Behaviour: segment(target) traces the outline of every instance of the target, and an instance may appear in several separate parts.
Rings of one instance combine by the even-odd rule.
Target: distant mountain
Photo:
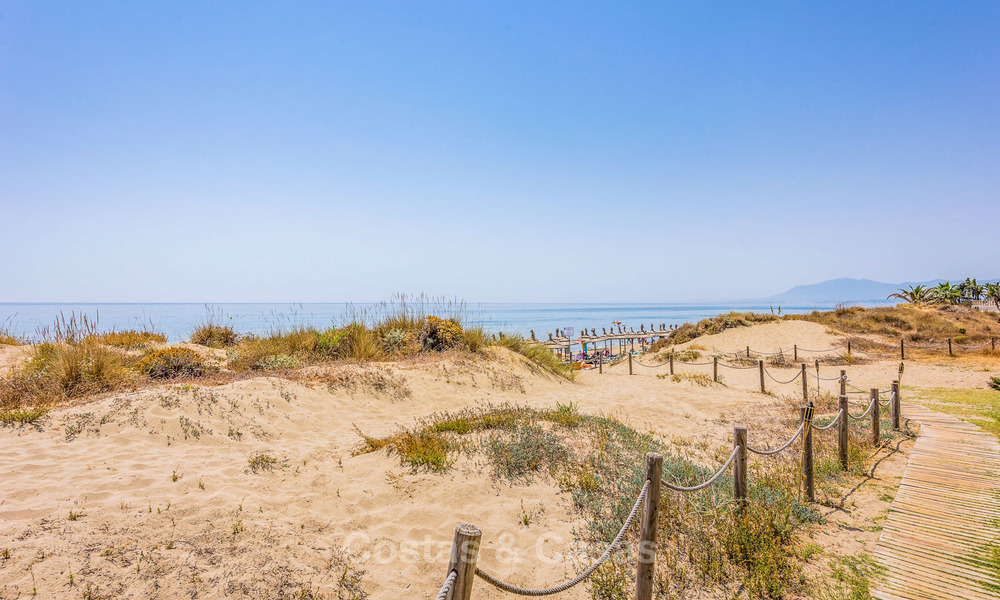
[[[934,286],[941,282],[949,280],[941,279],[918,282],[887,283],[864,279],[842,278],[813,284],[796,286],[782,293],[763,299],[768,302],[791,304],[815,304],[828,305],[840,303],[859,303],[886,302],[887,296],[895,292],[899,289],[914,285]]]

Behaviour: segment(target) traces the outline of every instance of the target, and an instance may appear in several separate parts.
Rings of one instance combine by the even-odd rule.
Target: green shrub
[[[232,326],[224,326],[209,322],[197,327],[192,333],[189,341],[192,343],[214,348],[225,348],[233,346],[239,341],[239,337]]]
[[[173,347],[152,352],[145,356],[136,363],[136,370],[152,379],[167,379],[181,377],[198,377],[207,369],[202,357],[197,352],[186,348]]]
[[[461,326],[455,319],[443,319],[429,314],[425,319],[420,331],[419,338],[424,349],[438,351],[460,347],[463,337],[463,331]]]
[[[508,479],[515,479],[528,476],[546,466],[552,469],[556,465],[566,463],[569,458],[569,452],[558,435],[533,423],[518,425],[510,435],[494,435],[484,443],[484,452],[492,462],[498,475]]]

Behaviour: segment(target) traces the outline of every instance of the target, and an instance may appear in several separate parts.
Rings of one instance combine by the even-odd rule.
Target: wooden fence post
[[[819,397],[821,393],[820,365],[818,357],[815,361],[815,365],[817,384],[817,397]]]
[[[798,362],[798,355],[797,344],[793,346],[793,362]]]
[[[448,570],[448,576],[453,571],[457,571],[457,576],[446,598],[448,600],[469,600],[471,596],[472,586],[475,579],[475,571],[481,536],[481,531],[475,525],[464,523],[456,527]]]
[[[840,396],[846,396],[846,384],[847,386],[846,377],[846,370],[841,369],[840,374]]]
[[[902,338],[900,341],[900,348],[901,360],[905,360],[905,348],[904,341]]]
[[[809,502],[815,502],[814,470],[813,465],[813,446],[812,427],[813,407],[811,402],[808,405],[801,408],[801,413],[803,425],[803,440],[802,467],[802,474],[804,486],[805,499]]]
[[[764,376],[764,363],[763,359],[760,359],[758,364],[759,368],[759,374],[761,393],[766,393],[766,390]]]
[[[751,354],[749,344],[746,348],[746,354],[748,359],[752,358],[751,357]]]
[[[871,423],[872,435],[872,443],[875,447],[879,447],[881,439],[880,432],[880,411],[881,407],[879,404],[879,392],[878,388],[871,388],[871,401],[875,404],[871,408],[871,413],[872,419]]]
[[[714,357],[713,358],[713,382],[716,383],[718,382],[718,357],[716,356]]]
[[[742,426],[736,426],[734,429],[734,449],[739,446],[733,465],[734,497],[739,501],[745,501],[747,497],[747,428]]]
[[[952,339],[948,337],[948,350],[949,356],[953,356]]]
[[[995,351],[996,349],[995,337],[991,337],[991,349]]]
[[[631,352],[629,352],[628,357],[629,371],[629,375],[633,375],[633,357]]]
[[[899,384],[898,380],[894,380],[891,385],[892,392],[891,405],[892,426],[894,430],[900,430],[900,409],[899,388]]]
[[[672,349],[671,352],[669,356],[669,371],[670,375],[674,375],[674,352]]]
[[[848,467],[849,420],[849,409],[848,398],[846,394],[839,395],[839,409],[841,412],[840,420],[838,423],[838,453],[840,462],[842,469],[846,471]]]
[[[599,351],[599,374],[603,374],[603,351]]]
[[[807,368],[805,363],[801,363],[801,371],[800,373],[802,382],[802,386],[803,400],[808,402],[808,389],[807,372]]]
[[[847,351],[848,355],[851,355],[852,353],[851,346],[851,342],[852,341],[848,340],[847,345]]]
[[[648,452],[646,456],[646,479],[650,482],[643,504],[643,515],[638,552],[635,600],[652,600],[653,582],[657,545],[656,540],[662,471],[663,455]]]

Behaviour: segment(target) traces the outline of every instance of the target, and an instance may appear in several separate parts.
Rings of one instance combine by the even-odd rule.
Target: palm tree
[[[988,283],[983,285],[983,294],[986,299],[994,304],[1000,310],[1000,283]]]
[[[946,304],[958,304],[962,298],[962,294],[958,286],[954,286],[949,282],[942,282],[935,287],[930,289],[928,294],[930,299],[937,303]]]
[[[910,286],[907,290],[900,288],[897,292],[889,295],[886,299],[897,298],[911,304],[921,304],[929,301],[929,291],[927,287],[923,285]]]
[[[984,286],[978,284],[976,279],[972,278],[968,278],[962,283],[958,284],[957,288],[961,291],[962,299],[974,301],[981,299],[984,291]]]

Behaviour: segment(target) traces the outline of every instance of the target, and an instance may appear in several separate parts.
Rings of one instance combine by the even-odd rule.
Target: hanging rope
[[[676,485],[665,481],[661,481],[662,485],[672,490],[680,492],[691,492],[698,491],[707,487],[715,482],[729,467],[735,458],[741,447],[736,446],[728,459],[725,463],[713,476],[703,483],[692,487],[685,487]]]
[[[435,600],[445,600],[450,589],[457,577],[458,573],[454,570],[452,570],[446,579],[444,583]]]
[[[801,376],[801,370],[791,379],[787,381],[783,381],[776,379],[765,367],[764,371],[770,379],[776,383],[784,385],[785,384],[789,384],[793,382]]]
[[[501,581],[476,567],[475,574],[488,583],[502,590],[519,595],[528,596],[543,596],[558,593],[569,589],[585,580],[598,568],[609,559],[612,553],[622,541],[628,529],[634,520],[651,483],[647,480],[643,486],[628,517],[611,543],[602,555],[589,567],[571,580],[554,587],[539,589],[531,589],[521,588]]]
[[[813,429],[822,431],[823,430],[827,430],[833,427],[840,419],[844,412],[843,410],[839,410],[835,418],[828,424],[824,426],[817,426],[814,424],[812,425]]]
[[[748,449],[749,451],[759,455],[774,455],[786,449],[802,434],[804,427],[804,423],[800,423],[800,425],[791,439],[779,447],[769,450],[762,450],[753,448],[748,445]]]

